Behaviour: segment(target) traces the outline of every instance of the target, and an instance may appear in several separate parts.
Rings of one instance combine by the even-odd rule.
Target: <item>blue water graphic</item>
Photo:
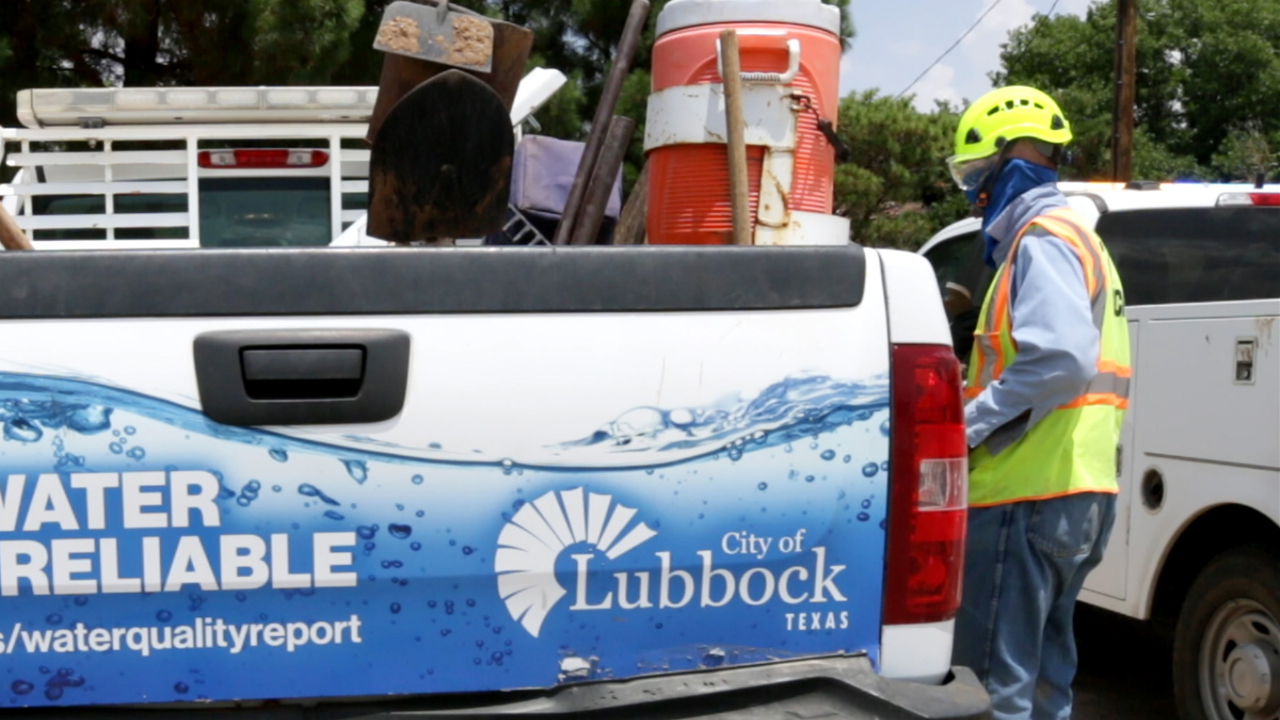
[[[208,524],[194,511],[188,525],[149,530],[118,530],[108,518],[108,530],[64,532],[53,523],[23,538],[115,537],[122,578],[141,576],[143,535],[160,538],[166,574],[179,538],[199,537],[218,575],[219,538],[257,536],[271,553],[270,572],[307,573],[313,560],[312,537],[348,533],[355,543],[344,546],[358,587],[202,587],[190,580],[174,591],[31,597],[28,588],[6,605],[25,628],[134,627],[173,631],[201,622],[255,623],[326,622],[361,616],[363,645],[312,643],[294,652],[262,645],[234,656],[222,648],[192,652],[49,654],[7,660],[11,705],[55,705],[308,697],[419,692],[469,692],[555,686],[566,652],[592,659],[592,677],[613,678],[862,650],[877,658],[881,591],[884,500],[885,477],[863,477],[863,466],[881,467],[889,442],[876,430],[889,413],[885,378],[856,383],[815,376],[786,379],[754,397],[731,397],[704,407],[628,409],[586,438],[513,453],[478,453],[474,459],[423,457],[424,447],[398,447],[369,437],[358,448],[214,423],[194,409],[132,392],[77,380],[0,373],[1,475],[28,472],[27,497],[42,472],[106,472],[205,471],[216,476],[220,525]],[[698,550],[713,549],[715,566],[738,576],[757,566],[774,574],[803,563],[806,575],[791,574],[794,593],[812,593],[816,545],[827,547],[826,572],[850,598],[829,608],[857,619],[848,629],[787,630],[789,607],[775,597],[762,605],[699,606],[701,588],[687,607],[660,606],[658,592],[680,598],[682,577],[661,590],[655,553],[671,553],[674,568],[701,582]],[[535,509],[562,534],[604,533],[595,502],[621,521],[612,534],[630,537],[635,549],[613,555],[567,535],[558,539],[554,575],[567,596],[553,604],[535,635],[500,590],[500,535]],[[628,576],[627,603],[645,591],[654,602],[644,610],[574,611],[573,556],[590,557],[592,578],[585,604],[621,599],[616,575]],[[775,541],[768,556],[722,553],[727,532]],[[289,563],[275,567],[275,537],[289,542]],[[802,537],[803,548],[782,557],[776,541]],[[756,574],[749,593],[765,592],[763,576]],[[727,645],[749,633],[755,648]],[[41,660],[55,667],[38,676],[31,669]],[[70,500],[84,519],[83,491]],[[173,668],[200,672],[178,682]],[[646,585],[635,584],[638,572],[652,573]],[[588,429],[607,418],[584,418]]]

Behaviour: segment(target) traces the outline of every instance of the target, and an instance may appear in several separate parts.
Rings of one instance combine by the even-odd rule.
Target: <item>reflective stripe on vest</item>
[[[1128,327],[1124,314],[1122,285],[1104,245],[1078,215],[1066,208],[1036,218],[1015,238],[1007,261],[999,270],[981,309],[965,395],[972,400],[999,378],[1019,354],[1012,326],[1012,283],[1015,276],[1014,265],[1022,239],[1035,226],[1052,234],[1072,249],[1081,264],[1095,326],[1100,338],[1096,375],[1077,397],[1053,410],[1012,445],[993,456],[984,444],[970,452],[970,505],[976,507],[1055,497],[1081,492],[1118,492],[1115,452],[1132,383]]]

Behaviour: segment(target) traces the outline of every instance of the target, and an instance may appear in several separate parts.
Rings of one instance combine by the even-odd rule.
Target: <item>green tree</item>
[[[1228,138],[1250,127],[1267,137],[1280,131],[1280,117],[1273,110],[1280,102],[1280,4],[1270,0],[1143,0],[1139,16],[1135,167],[1138,175],[1154,179],[1213,174],[1219,169],[1215,158]],[[1091,7],[1085,16],[1037,17],[1032,23],[1012,33],[1002,55],[1002,70],[992,75],[994,84],[1033,84],[1057,96],[1076,126],[1078,155],[1073,170],[1084,179],[1109,175],[1115,26],[1115,5],[1104,1]]]
[[[327,82],[349,57],[351,35],[361,19],[363,0],[101,0],[6,0],[0,4],[0,100],[0,124],[15,124],[15,91],[31,87],[290,84]]]
[[[841,103],[839,133],[852,150],[851,162],[839,165],[836,174],[836,212],[851,218],[853,239],[865,245],[894,247],[915,250],[938,230],[968,213],[967,203],[948,174],[943,160],[950,154],[959,115],[950,107],[940,103],[933,113],[921,113],[913,108],[913,98],[882,97],[875,90],[850,95]]]

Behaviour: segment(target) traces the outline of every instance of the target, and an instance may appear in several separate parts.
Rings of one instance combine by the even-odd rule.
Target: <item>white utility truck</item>
[[[368,203],[369,150],[364,140],[378,87],[169,87],[163,88],[39,89],[18,92],[19,128],[0,128],[0,160],[17,171],[9,183],[0,183],[0,200],[39,250],[142,249],[329,245],[351,230],[338,244],[383,244],[362,234]],[[557,70],[535,69],[523,79],[510,114],[517,138],[525,122],[566,83],[566,77]]]
[[[358,146],[372,89],[166,89],[38,92],[26,96],[37,128],[3,132],[22,171],[4,201],[45,252],[0,252],[0,641],[5,706],[55,709],[58,717],[139,717],[138,705],[191,717],[305,718],[476,717],[715,717],[988,718],[990,702],[972,673],[950,667],[967,510],[960,372],[929,263],[911,253],[865,250],[837,235],[828,247],[322,248],[362,211],[369,154]],[[278,112],[283,122],[246,124],[243,118]],[[341,99],[351,114],[330,122]]]
[[[1180,716],[1185,720],[1270,720],[1280,715],[1280,327],[1280,186],[1135,184],[1131,187],[1063,183],[1071,204],[1098,230],[1116,263],[1125,289],[1134,360],[1134,385],[1119,455],[1120,502],[1116,525],[1102,565],[1087,580],[1081,600],[1135,618],[1152,620],[1174,635],[1173,670]],[[984,264],[979,220],[969,219],[943,230],[920,251],[932,262],[953,312],[953,333],[962,344],[994,274]],[[956,348],[967,359],[967,347]]]

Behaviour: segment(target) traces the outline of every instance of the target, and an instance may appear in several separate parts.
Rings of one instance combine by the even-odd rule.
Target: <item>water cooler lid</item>
[[[761,22],[808,26],[824,30],[838,37],[841,35],[841,15],[838,7],[825,4],[820,0],[671,0],[660,14],[657,23],[657,35],[661,36],[671,32],[697,26],[727,23],[754,23]]]

